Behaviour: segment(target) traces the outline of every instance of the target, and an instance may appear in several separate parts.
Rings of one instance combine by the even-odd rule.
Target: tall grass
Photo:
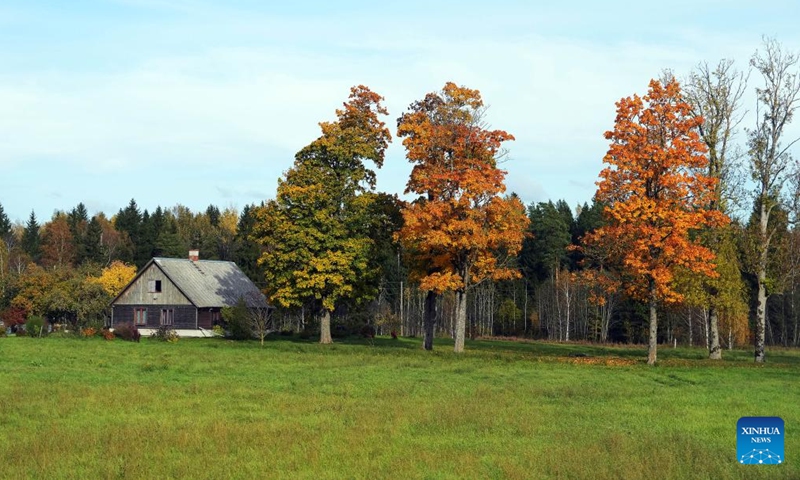
[[[284,339],[270,340],[263,349],[254,342],[237,343],[215,339],[182,340],[176,345],[145,340],[140,344],[94,340],[0,338],[0,478],[515,478],[668,479],[799,478],[800,426],[800,353],[789,350],[771,351],[769,365],[754,366],[749,352],[727,352],[723,363],[706,361],[702,349],[662,349],[661,366],[646,367],[642,348],[474,341],[463,356],[452,354],[445,342],[433,352],[422,352],[418,341],[409,339],[342,342],[331,346]],[[786,463],[780,466],[741,466],[736,463],[736,422],[740,416],[781,416],[787,424]]]

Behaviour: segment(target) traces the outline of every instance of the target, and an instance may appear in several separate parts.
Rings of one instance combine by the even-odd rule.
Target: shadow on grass
[[[552,359],[579,357],[610,357],[626,359],[644,363],[647,357],[647,347],[642,345],[609,345],[586,343],[560,343],[532,340],[479,339],[466,341],[465,348],[468,353],[484,353]],[[675,347],[660,345],[658,351],[659,362],[667,364],[686,365],[697,363],[704,365],[717,365],[753,363],[753,353],[751,349],[723,350],[723,362],[708,360],[708,351],[701,347]],[[378,337],[371,339],[355,336],[341,338],[334,338],[334,345],[340,345],[370,347],[383,350],[422,351],[422,338],[404,337],[394,339],[390,337]],[[767,350],[767,363],[774,364],[800,366],[800,350],[780,347],[772,347]],[[318,344],[318,338],[314,337],[304,339],[297,336],[276,336],[269,337],[268,342],[273,345],[306,345],[311,349]],[[434,350],[438,352],[452,352],[453,339],[437,338],[434,343]]]

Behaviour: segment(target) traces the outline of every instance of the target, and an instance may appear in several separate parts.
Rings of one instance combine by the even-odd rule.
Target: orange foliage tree
[[[518,277],[519,271],[508,267],[506,260],[519,252],[528,223],[524,206],[516,196],[502,197],[506,172],[498,167],[502,143],[515,138],[503,130],[488,130],[481,120],[485,110],[479,91],[447,83],[441,92],[430,93],[423,100],[415,102],[398,121],[398,136],[403,138],[408,160],[414,164],[405,192],[421,195],[403,211],[404,225],[397,236],[404,246],[415,257],[420,287],[432,294],[455,290],[457,305],[455,352],[463,351],[466,325],[467,289],[485,279],[505,279]],[[426,338],[430,326],[426,324]]]
[[[64,267],[72,264],[75,258],[76,250],[71,231],[65,214],[58,212],[53,218],[51,222],[47,223],[43,228],[41,236],[41,260],[43,265],[49,267]]]
[[[724,225],[729,220],[721,212],[707,208],[715,192],[716,179],[703,174],[707,167],[706,149],[697,132],[703,118],[691,115],[690,106],[682,99],[679,83],[672,79],[663,84],[652,79],[646,97],[633,96],[621,99],[617,104],[615,129],[604,134],[612,143],[603,160],[608,166],[601,173],[596,198],[605,204],[604,214],[608,224],[583,237],[584,248],[599,250],[608,253],[607,264],[612,267],[609,273],[617,278],[628,295],[649,305],[649,341],[648,364],[655,364],[657,357],[657,307],[659,303],[671,303],[683,299],[674,287],[675,269],[682,268],[711,277],[716,276],[713,252],[691,236],[692,232],[705,227],[712,228]]]

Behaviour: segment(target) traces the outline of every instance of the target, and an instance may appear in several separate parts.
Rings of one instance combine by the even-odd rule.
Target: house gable
[[[151,261],[112,303],[116,305],[194,305],[187,297],[173,282],[158,265],[156,262]]]

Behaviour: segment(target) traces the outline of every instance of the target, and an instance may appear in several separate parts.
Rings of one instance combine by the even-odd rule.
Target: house
[[[138,328],[143,335],[148,335],[161,326],[172,326],[180,336],[210,336],[212,327],[221,321],[220,311],[223,307],[235,305],[241,297],[250,309],[270,309],[265,297],[247,276],[233,262],[200,260],[198,250],[191,250],[187,259],[167,258],[152,258],[112,302],[110,327],[130,322]]]

